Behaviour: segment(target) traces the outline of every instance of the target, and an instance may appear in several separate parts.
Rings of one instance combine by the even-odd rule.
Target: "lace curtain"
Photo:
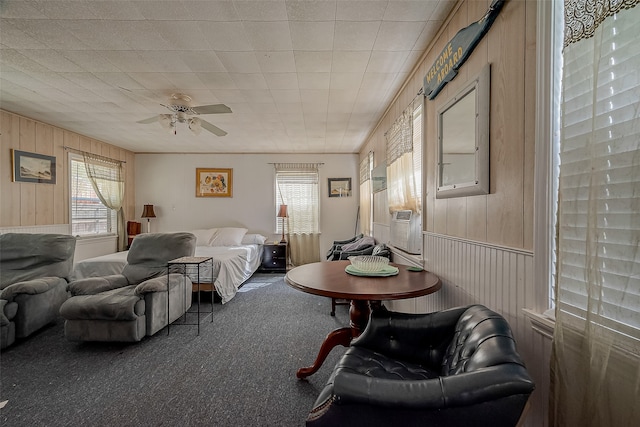
[[[127,245],[127,237],[125,227],[125,220],[123,207],[124,197],[124,188],[125,188],[123,167],[121,162],[93,154],[87,153],[83,153],[84,162],[87,175],[97,196],[104,205],[112,210],[117,211],[117,219],[118,251],[125,250]]]
[[[387,142],[387,194],[388,208],[391,213],[401,210],[411,210],[419,213],[420,207],[416,195],[413,152],[413,102],[396,120],[386,134]]]
[[[562,93],[562,111],[558,205],[558,252],[556,298],[556,318],[551,365],[551,387],[550,422],[552,426],[640,426],[640,283],[640,72],[640,45],[637,40],[640,7],[633,8],[639,1],[574,1],[565,1],[565,39]]]
[[[372,234],[371,225],[371,220],[372,214],[371,210],[372,193],[371,166],[373,162],[373,152],[369,152],[364,159],[360,162],[360,186],[359,197],[360,230],[362,234],[369,236]]]

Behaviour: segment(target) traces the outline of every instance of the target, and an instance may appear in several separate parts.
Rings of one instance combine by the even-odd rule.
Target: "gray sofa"
[[[127,257],[127,263],[121,274],[99,277],[91,277],[71,282],[67,287],[72,296],[60,307],[60,315],[65,318],[65,337],[71,341],[104,341],[135,342],[152,335],[181,316],[191,307],[192,293],[192,284],[188,277],[175,273],[167,274],[167,262],[176,258],[194,255],[196,244],[196,236],[190,233],[179,232],[177,233],[158,233],[138,235],[133,241]],[[167,296],[169,300],[169,312],[167,312]]]
[[[16,338],[24,338],[57,319],[60,306],[68,298],[67,287],[67,280],[72,270],[76,241],[75,237],[69,235],[49,234],[8,233],[0,235],[0,347],[4,348],[14,343]]]

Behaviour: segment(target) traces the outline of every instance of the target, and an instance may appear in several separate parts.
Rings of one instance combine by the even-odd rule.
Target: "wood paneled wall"
[[[533,189],[535,118],[536,1],[531,0],[507,1],[489,32],[481,41],[453,81],[447,84],[434,100],[425,100],[424,159],[424,192],[423,229],[427,231],[520,249],[533,250]],[[490,194],[486,195],[443,199],[435,199],[436,172],[437,110],[479,73],[487,63],[491,64],[490,159]],[[385,133],[404,108],[412,101],[423,85],[423,78],[440,52],[459,30],[481,18],[489,7],[490,0],[473,0],[460,3],[414,73],[407,80],[404,87],[360,152],[361,159],[370,151],[374,151],[374,162],[376,166],[385,160]],[[375,222],[385,223],[386,219],[373,217]]]
[[[12,113],[0,110],[0,227],[19,227],[61,224],[69,224],[69,185],[68,152],[65,146],[119,160],[126,161],[125,166],[125,218],[130,219],[135,218],[135,157],[134,153],[48,124],[43,123]],[[56,185],[12,182],[12,174],[11,149],[37,153],[56,157]]]

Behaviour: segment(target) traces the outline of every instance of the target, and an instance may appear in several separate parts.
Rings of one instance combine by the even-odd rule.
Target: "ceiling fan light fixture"
[[[196,135],[200,135],[202,128],[200,119],[196,118],[190,118],[188,122],[188,126],[191,131]]]

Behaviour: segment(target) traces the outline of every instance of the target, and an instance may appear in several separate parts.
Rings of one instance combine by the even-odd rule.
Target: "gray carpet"
[[[198,337],[196,326],[172,326],[168,336],[165,329],[135,344],[93,343],[70,343],[64,337],[62,320],[0,353],[0,402],[8,401],[0,413],[1,426],[301,426],[344,348],[335,348],[321,369],[306,380],[298,380],[295,375],[297,369],[312,364],[323,339],[331,330],[348,325],[348,306],[339,306],[335,317],[330,316],[330,299],[296,291],[285,284],[281,275],[256,274],[246,285],[248,291],[239,293],[228,304],[215,303],[213,321],[203,320]],[[210,310],[209,301],[204,298],[202,310]]]

